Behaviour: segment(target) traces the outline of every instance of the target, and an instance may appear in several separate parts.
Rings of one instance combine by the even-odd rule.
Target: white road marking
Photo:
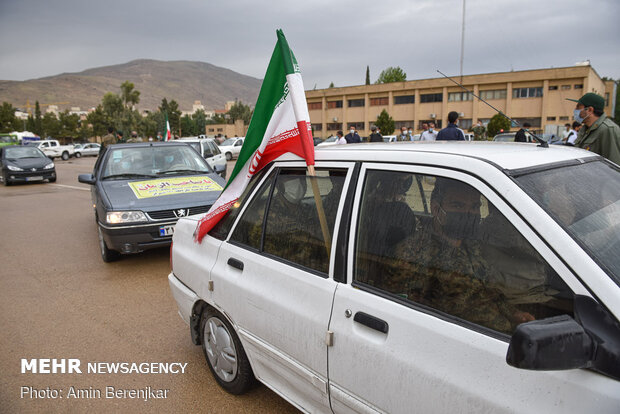
[[[58,184],[52,184],[50,185],[55,186],[67,188],[78,190],[86,191],[90,191],[90,189],[89,188],[85,188],[73,186]]]

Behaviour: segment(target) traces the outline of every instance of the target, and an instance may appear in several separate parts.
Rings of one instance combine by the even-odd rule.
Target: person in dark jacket
[[[348,144],[355,143],[361,143],[361,139],[356,130],[355,126],[351,125],[349,133],[345,136],[345,140],[346,140]]]
[[[381,134],[377,131],[377,127],[376,126],[372,126],[371,129],[372,132],[369,137],[369,142],[383,142],[383,138]]]
[[[517,142],[527,142],[527,137],[525,133],[531,126],[529,123],[525,122],[524,124],[523,122],[522,128],[516,133],[514,141]]]
[[[448,115],[448,126],[440,131],[439,132],[436,139],[437,141],[444,140],[465,140],[464,134],[462,130],[458,128],[458,113],[454,111],[450,111]]]

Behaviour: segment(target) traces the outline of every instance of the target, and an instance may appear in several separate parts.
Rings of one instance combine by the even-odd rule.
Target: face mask
[[[433,132],[433,128],[429,128],[429,131],[432,132]]]
[[[409,130],[408,133],[411,134],[412,134],[412,130]]]
[[[441,214],[443,215],[444,219],[440,221],[443,233],[448,237],[457,240],[475,239],[477,235],[478,225],[480,221],[480,215],[476,214],[461,212],[447,212],[440,207]]]
[[[352,128],[350,131],[351,134],[354,134],[355,132],[354,128],[353,130]]]
[[[574,118],[576,122],[581,123],[588,117],[590,116],[588,115],[584,118],[581,117],[580,114],[582,110],[578,109],[575,109],[574,112]]]
[[[302,179],[289,179],[284,182],[284,191],[283,195],[286,200],[291,203],[295,204],[299,202],[303,197],[305,193],[305,189],[302,185]]]

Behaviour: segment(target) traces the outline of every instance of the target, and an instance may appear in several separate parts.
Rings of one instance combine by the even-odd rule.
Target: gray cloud
[[[306,88],[325,88],[333,81],[337,87],[364,83],[366,65],[370,65],[372,81],[388,66],[400,66],[411,79],[437,77],[437,68],[450,75],[458,75],[460,53],[462,0],[345,0],[341,1],[309,0],[304,2],[232,0],[224,2],[192,0],[165,1],[161,0],[109,0],[105,2],[77,0],[0,1],[0,80],[22,80],[120,63],[139,58],[204,61],[262,79],[276,41],[275,30],[282,27],[301,65]],[[620,78],[620,26],[616,23],[620,12],[620,2],[612,0],[585,3],[580,0],[551,1],[529,0],[467,0],[466,19],[464,73],[469,74],[551,67],[571,66],[577,61],[588,59],[600,75]]]

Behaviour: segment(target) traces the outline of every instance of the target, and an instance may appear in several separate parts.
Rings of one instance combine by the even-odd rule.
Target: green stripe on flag
[[[298,65],[296,60],[281,29],[279,29],[276,31],[278,39],[278,43],[277,46],[279,46],[281,51],[284,67],[287,75],[299,72]]]

